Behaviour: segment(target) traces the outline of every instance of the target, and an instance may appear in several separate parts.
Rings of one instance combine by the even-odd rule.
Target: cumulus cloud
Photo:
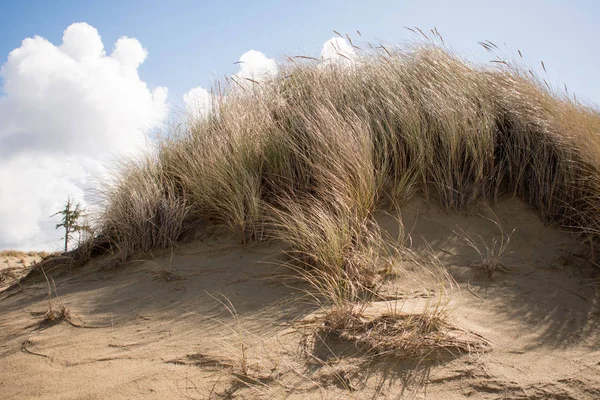
[[[261,52],[254,50],[249,50],[241,56],[238,62],[240,66],[240,71],[233,75],[241,81],[250,79],[259,82],[266,80],[275,76],[278,72],[278,68],[275,60],[269,58]]]
[[[356,57],[356,53],[353,47],[345,39],[338,37],[334,37],[324,43],[322,48],[321,55],[322,63],[325,65],[329,65],[334,64],[346,67],[352,65]]]
[[[63,38],[63,43],[59,49],[62,53],[77,61],[82,61],[86,59],[93,59],[101,57],[105,55],[103,43],[96,29],[85,23],[76,23],[71,25],[64,31]]]
[[[276,61],[267,57],[266,55],[259,51],[253,50],[249,50],[243,54],[238,61],[239,71],[232,76],[241,86],[250,87],[256,82],[263,82],[276,76],[278,72],[278,67]],[[185,93],[183,98],[187,113],[194,117],[202,117],[207,116],[213,105],[213,96],[209,91],[201,87],[196,87]]]
[[[202,118],[208,116],[213,104],[213,97],[211,93],[207,90],[201,87],[195,87],[183,95],[183,99],[187,113],[192,117],[198,117]]]
[[[251,87],[254,82],[262,82],[276,76],[278,72],[278,66],[275,60],[267,57],[264,53],[256,50],[249,50],[242,55],[237,63],[239,66],[239,71],[232,76],[239,84],[245,87]],[[333,65],[348,67],[353,65],[357,56],[356,52],[350,43],[345,39],[338,37],[334,37],[323,44],[321,52],[321,61],[320,66]],[[214,103],[211,93],[203,87],[195,87],[185,94],[183,98],[187,113],[192,116],[197,117],[207,116]]]
[[[3,82],[4,97],[0,97],[0,223],[0,248],[43,248],[55,250],[60,233],[54,230],[55,221],[49,221],[49,215],[60,209],[69,195],[85,205],[98,177],[106,173],[106,167],[118,154],[134,155],[149,148],[147,133],[161,124],[167,116],[167,88],[158,87],[152,90],[139,78],[138,68],[147,58],[148,53],[136,39],[124,37],[117,41],[111,54],[107,54],[98,31],[87,23],[75,23],[64,31],[62,44],[58,46],[39,36],[23,40],[21,46],[10,53],[0,72]]]
[[[137,75],[137,68],[146,60],[148,53],[146,49],[144,49],[139,41],[135,39],[126,37],[122,37],[115,43],[115,50],[112,52],[111,57],[119,62],[123,73],[134,75]]]

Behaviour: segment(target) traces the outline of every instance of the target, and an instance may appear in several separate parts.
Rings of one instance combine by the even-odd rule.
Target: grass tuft
[[[386,312],[375,316],[366,316],[363,311],[356,308],[334,309],[329,312],[323,317],[323,321],[316,333],[322,341],[334,340],[353,344],[366,355],[374,357],[394,358],[404,360],[439,360],[463,354],[485,351],[488,347],[487,341],[481,337],[453,326],[447,322],[443,309],[435,307],[424,312],[408,313],[397,311]]]
[[[515,231],[515,228],[509,233],[505,233],[498,219],[494,213],[494,219],[481,216],[494,224],[498,228],[500,239],[494,238],[488,243],[480,234],[465,232],[462,228],[458,227],[458,231],[454,231],[457,236],[462,239],[465,245],[475,250],[479,256],[479,260],[472,263],[471,266],[482,271],[489,279],[493,276],[495,272],[509,272],[511,268],[503,263],[502,259],[510,253],[509,248],[511,238]]]

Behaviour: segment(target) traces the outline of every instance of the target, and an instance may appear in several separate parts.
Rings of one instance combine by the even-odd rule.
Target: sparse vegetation
[[[4,251],[0,251],[0,257],[11,257],[15,258],[34,257],[38,257],[42,258],[46,257],[50,254],[49,253],[45,251],[35,252],[37,251],[29,251],[29,252],[14,250],[2,250]]]
[[[450,356],[475,352],[484,351],[488,344],[483,338],[459,329],[447,323],[443,308],[433,307],[423,312],[412,313],[402,312],[391,312],[369,317],[359,310],[350,308],[343,310],[336,309],[329,312],[324,316],[323,321],[317,332],[318,340],[325,341],[331,338],[352,344],[367,355],[374,357],[394,358],[406,360],[411,359],[427,359],[438,360]]]
[[[242,376],[248,377],[249,373],[249,370],[247,354],[247,345],[245,339],[245,333],[240,324],[240,318],[234,306],[228,298],[221,294],[222,300],[206,293],[212,298],[222,305],[228,312],[235,321],[235,327],[223,326],[230,329],[236,338],[236,347],[239,352],[238,360],[239,362],[239,369]]]
[[[51,325],[58,324],[64,321],[69,321],[71,318],[71,313],[69,308],[62,304],[55,306],[51,303],[49,303],[49,307],[46,313],[44,314],[42,324],[47,325]]]
[[[158,281],[169,282],[185,280],[185,279],[186,278],[179,274],[175,273],[163,268],[160,269],[153,272],[154,276],[154,280]]]
[[[455,232],[464,242],[468,246],[476,251],[480,259],[472,263],[471,266],[484,272],[487,277],[491,278],[495,272],[508,272],[511,268],[502,262],[503,258],[510,253],[508,249],[509,247],[511,238],[515,231],[515,228],[509,233],[505,233],[497,217],[495,219],[483,217],[495,225],[498,229],[500,239],[493,238],[488,243],[481,235],[474,232],[470,233],[466,232],[460,227]]]
[[[47,311],[43,314],[43,318],[40,324],[40,327],[45,326],[49,326],[59,324],[64,321],[70,321],[71,317],[71,312],[69,308],[58,299],[58,295],[56,287],[56,284],[53,279],[46,274],[42,267],[42,272],[46,280],[48,291],[48,297],[47,295],[48,304]],[[55,298],[53,300],[53,289]]]
[[[0,257],[22,257],[26,255],[27,253],[23,251],[11,250],[4,250],[0,252]]]

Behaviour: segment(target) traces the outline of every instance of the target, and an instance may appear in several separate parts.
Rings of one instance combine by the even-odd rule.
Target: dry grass
[[[44,328],[62,323],[64,321],[71,322],[71,312],[69,308],[59,300],[58,294],[55,281],[47,275],[43,268],[41,270],[46,280],[48,291],[48,298],[47,296],[48,304],[47,311],[43,314],[43,318],[39,325],[40,328]]]
[[[356,308],[334,309],[324,316],[322,324],[316,332],[320,340],[326,342],[332,339],[353,344],[362,352],[371,357],[395,358],[403,360],[422,359],[438,360],[463,354],[485,351],[488,347],[488,342],[480,336],[462,330],[448,323],[442,308],[433,307],[423,312],[411,313],[392,311],[375,316],[365,316],[362,310]]]
[[[14,250],[5,250],[0,252],[0,257],[24,257],[28,254],[26,252]]]
[[[493,204],[501,195],[516,195],[529,203],[543,220],[571,230],[594,242],[600,233],[600,112],[548,88],[545,82],[519,66],[502,61],[488,67],[467,62],[432,41],[402,49],[376,49],[363,52],[353,63],[345,65],[322,65],[305,58],[282,67],[282,73],[268,82],[244,85],[231,84],[216,91],[212,113],[192,120],[162,139],[156,153],[122,168],[105,190],[106,209],[98,216],[95,236],[70,255],[75,266],[87,261],[95,254],[114,254],[120,263],[135,254],[173,247],[195,231],[226,230],[244,244],[277,238],[286,244],[290,263],[341,313],[351,304],[377,294],[383,271],[398,269],[407,258],[422,271],[431,268],[435,276],[437,263],[414,256],[409,250],[382,237],[372,215],[377,210],[398,207],[416,194],[439,201],[447,211],[460,210],[482,201]],[[433,345],[446,347],[443,331],[449,328],[436,313],[418,316],[388,315],[368,322],[353,314],[346,314],[344,331],[332,325],[327,328],[377,351],[414,351],[424,355]],[[491,245],[482,265],[490,275],[499,268],[511,235],[502,234],[503,242]],[[373,334],[377,343],[368,342]]]
[[[154,280],[158,281],[167,282],[171,282],[184,280],[187,279],[183,276],[179,274],[174,273],[168,270],[163,268],[164,269],[160,269],[153,272],[154,278]]]
[[[242,328],[240,318],[234,306],[228,298],[221,294],[222,299],[210,295],[207,291],[207,295],[222,305],[228,312],[235,321],[235,326],[233,327],[223,324],[223,327],[229,328],[236,338],[236,346],[239,352],[238,358],[241,376],[248,377],[249,375],[249,369],[247,352],[248,348],[245,336],[247,332]]]
[[[436,198],[448,210],[460,209],[483,200],[494,202],[501,194],[523,197],[545,221],[554,222],[593,240],[600,231],[600,161],[600,113],[544,86],[544,82],[518,66],[501,63],[488,67],[467,63],[441,46],[428,43],[403,49],[364,52],[351,67],[311,65],[309,60],[286,65],[279,77],[262,84],[226,87],[215,95],[213,112],[205,118],[193,119],[182,129],[164,138],[155,156],[126,166],[106,191],[106,211],[100,215],[97,232],[113,251],[142,252],[175,246],[192,229],[224,228],[236,235],[242,243],[278,237],[284,220],[286,224],[313,207],[353,225],[350,230],[364,224],[374,210],[401,204],[415,194]]]
[[[0,257],[24,258],[27,257],[38,257],[43,258],[47,257],[51,253],[44,251],[29,251],[29,252],[14,250],[2,250],[4,251],[0,251]]]
[[[58,324],[64,321],[70,321],[71,317],[71,312],[69,308],[62,304],[55,306],[50,302],[47,312],[44,314],[42,324],[40,325],[53,325]]]
[[[149,158],[145,160],[128,164],[123,167],[121,175],[105,193],[107,207],[99,221],[97,229],[101,238],[111,247],[110,251],[115,253],[124,252],[130,254],[141,251],[148,252],[155,249],[172,247],[176,243],[183,231],[183,225],[188,213],[187,201],[183,193],[177,193],[177,189],[171,179],[164,174],[163,167],[158,161]]]
[[[465,244],[476,251],[480,259],[472,263],[471,266],[482,271],[489,279],[493,276],[495,272],[506,272],[510,271],[510,267],[506,265],[502,262],[503,258],[510,253],[509,248],[511,238],[515,231],[514,228],[510,233],[506,233],[503,229],[497,217],[491,210],[489,210],[494,216],[494,218],[479,216],[486,219],[495,225],[499,232],[499,239],[493,238],[488,242],[480,235],[474,232],[469,233],[459,227],[457,231],[454,231],[457,236],[462,239]]]

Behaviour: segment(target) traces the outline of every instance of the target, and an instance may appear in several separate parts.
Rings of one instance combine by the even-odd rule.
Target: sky
[[[165,127],[165,123],[181,117],[184,111],[201,112],[209,101],[208,90],[216,81],[231,76],[262,79],[273,75],[288,55],[330,56],[332,44],[346,48],[340,39],[331,42],[335,31],[349,35],[359,46],[369,41],[399,46],[415,40],[415,35],[403,27],[438,28],[449,48],[473,61],[486,62],[492,58],[477,42],[487,40],[494,42],[508,58],[515,58],[519,49],[525,57],[522,63],[540,73],[554,87],[566,86],[582,101],[600,105],[599,63],[600,1],[397,1],[256,1],[252,2],[181,0],[159,1],[18,1],[0,0],[0,250],[8,248],[28,250],[59,250],[61,232],[54,229],[59,217],[50,218],[70,197],[93,209],[96,191],[123,155],[132,156],[151,147],[151,136]],[[542,60],[548,72],[541,71]]]

